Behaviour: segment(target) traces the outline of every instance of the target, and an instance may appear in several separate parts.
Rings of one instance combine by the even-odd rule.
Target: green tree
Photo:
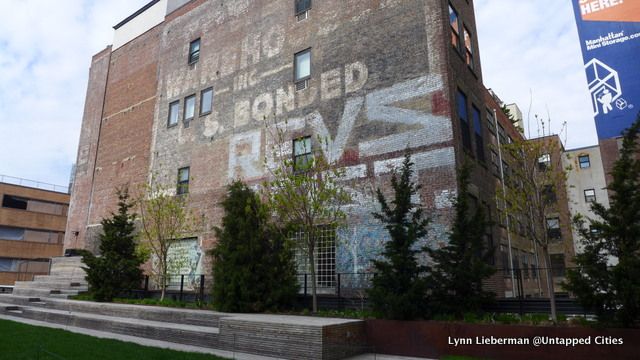
[[[431,269],[430,287],[432,291],[431,298],[431,312],[442,314],[451,314],[460,320],[467,312],[480,312],[483,305],[493,300],[495,294],[483,290],[483,281],[495,273],[494,267],[488,264],[494,249],[490,249],[485,246],[487,232],[491,224],[486,218],[483,206],[475,206],[475,211],[472,207],[469,191],[471,168],[468,164],[460,169],[458,177],[458,194],[454,206],[456,215],[447,245],[436,249],[426,248],[434,263]]]
[[[266,165],[271,177],[265,182],[263,187],[271,211],[282,223],[280,228],[290,232],[285,235],[297,234],[297,247],[306,260],[311,277],[312,303],[312,311],[317,313],[316,248],[327,239],[321,235],[329,228],[336,229],[344,224],[346,215],[341,207],[351,201],[351,196],[339,182],[345,172],[339,168],[324,155],[329,151],[328,139],[317,137],[314,147],[309,140],[309,155],[297,161],[290,157],[291,149],[286,145],[291,143],[285,132],[287,126],[286,121],[283,128],[276,124],[273,129],[267,129],[271,136],[273,146],[270,159],[266,159]]]
[[[138,288],[141,282],[142,274],[141,265],[146,259],[136,251],[136,228],[135,224],[136,214],[129,211],[136,205],[130,200],[128,189],[124,187],[116,190],[118,197],[118,213],[112,213],[111,218],[106,218],[101,221],[103,231],[100,235],[100,256],[96,256],[88,252],[84,252],[82,260],[85,264],[86,278],[89,284],[90,292],[96,301],[110,301],[123,290]]]
[[[221,227],[214,228],[218,241],[211,253],[213,257],[213,300],[215,308],[220,311],[231,312],[262,312],[290,307],[298,292],[298,285],[292,251],[283,233],[277,229],[269,222],[270,216],[268,208],[252,190],[240,181],[236,181],[227,187],[227,194],[222,203],[224,214]]]
[[[574,258],[579,268],[568,272],[566,288],[574,293],[584,306],[595,310],[600,320],[604,322],[615,322],[626,327],[637,325],[640,318],[640,168],[638,136],[640,129],[640,114],[634,124],[625,131],[619,159],[615,163],[611,174],[612,180],[608,187],[610,194],[610,208],[605,208],[602,204],[593,203],[591,208],[598,219],[588,219],[578,216],[573,220],[582,238],[584,250]],[[609,266],[609,261],[617,258],[617,264]]]
[[[524,237],[530,240],[541,251],[546,275],[547,290],[550,298],[551,317],[553,322],[557,322],[557,316],[553,275],[551,269],[550,248],[554,240],[547,227],[547,215],[554,213],[559,213],[560,209],[555,195],[564,189],[566,182],[566,176],[561,157],[562,152],[560,140],[557,136],[546,136],[536,139],[528,140],[516,139],[511,143],[502,145],[505,162],[510,163],[509,170],[505,168],[504,177],[505,189],[498,192],[499,206],[504,209],[506,215],[522,220]],[[514,227],[511,223],[508,231],[513,231]],[[516,268],[518,264],[511,264],[510,268]]]
[[[426,313],[425,299],[427,287],[426,273],[427,267],[419,263],[418,256],[423,252],[418,245],[418,241],[427,235],[427,228],[430,220],[423,217],[423,211],[419,204],[414,204],[410,201],[412,196],[418,193],[420,186],[412,183],[411,178],[413,173],[410,155],[406,154],[399,177],[394,171],[391,180],[391,185],[396,194],[390,205],[379,187],[377,191],[377,198],[381,208],[380,212],[373,213],[374,217],[382,222],[390,235],[390,240],[386,242],[382,254],[382,259],[373,261],[375,275],[372,280],[372,286],[368,292],[369,297],[373,310],[378,316],[389,319],[408,320],[424,317]]]
[[[161,289],[161,300],[163,300],[166,293],[171,268],[181,268],[180,264],[172,264],[169,255],[172,247],[178,242],[189,237],[194,237],[201,225],[201,221],[192,210],[188,208],[188,193],[176,195],[166,186],[153,177],[149,184],[144,186],[138,201],[140,212],[139,216],[141,227],[141,245],[152,257],[152,272]]]

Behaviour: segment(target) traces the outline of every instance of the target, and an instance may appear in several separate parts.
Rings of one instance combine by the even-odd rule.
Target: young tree
[[[163,300],[166,292],[169,272],[173,266],[170,262],[169,255],[172,246],[182,239],[192,236],[197,232],[200,222],[194,212],[187,207],[188,201],[188,194],[174,195],[169,188],[154,178],[145,186],[138,201],[140,213],[141,233],[142,243],[151,254],[153,262],[152,272],[161,288],[161,300]]]
[[[295,159],[290,156],[291,151],[287,144],[291,144],[285,133],[286,123],[283,128],[276,125],[270,140],[274,145],[266,165],[271,178],[264,183],[264,188],[270,209],[283,223],[281,229],[287,229],[290,233],[297,233],[300,243],[296,244],[301,253],[307,258],[308,270],[311,274],[312,311],[317,313],[316,249],[323,239],[322,232],[329,228],[334,230],[344,223],[346,216],[341,207],[351,201],[351,196],[339,183],[344,172],[331,163],[325,154],[328,150],[328,139],[317,138],[316,143],[320,149],[312,150],[311,138],[300,146],[307,148],[308,155]]]
[[[552,321],[557,322],[555,295],[549,248],[553,241],[547,226],[547,215],[558,212],[558,203],[555,195],[565,187],[566,175],[561,160],[561,145],[558,137],[549,136],[531,140],[515,140],[511,143],[503,145],[503,152],[512,164],[504,176],[505,185],[505,192],[499,191],[499,197],[506,213],[524,221],[524,236],[536,244],[542,253],[546,275],[547,286],[550,299]]]
[[[574,293],[584,306],[595,310],[600,320],[605,322],[614,321],[626,327],[635,326],[640,319],[640,168],[638,136],[640,132],[640,114],[635,123],[625,132],[619,158],[614,165],[611,182],[607,188],[611,192],[609,209],[598,203],[593,203],[591,209],[599,219],[585,219],[580,216],[575,217],[574,222],[582,238],[584,246],[583,252],[574,258],[579,269],[568,271],[566,288]],[[619,261],[616,265],[609,266],[609,260],[615,258]]]
[[[128,188],[124,187],[116,190],[118,197],[118,213],[112,213],[111,218],[106,218],[101,221],[103,231],[100,235],[100,243],[99,248],[101,256],[96,256],[88,252],[83,252],[83,260],[85,264],[86,278],[89,284],[91,293],[97,301],[111,301],[122,290],[137,288],[140,284],[142,273],[140,267],[146,259],[136,251],[136,231],[135,224],[136,214],[129,211],[136,205],[130,199]]]
[[[259,312],[290,307],[298,292],[298,286],[292,252],[285,235],[270,223],[269,209],[252,190],[240,181],[236,181],[227,187],[227,194],[221,205],[225,212],[222,221],[222,228],[214,227],[218,241],[211,253],[213,257],[213,301],[217,310],[228,312]]]
[[[458,177],[458,194],[454,206],[456,215],[452,229],[449,235],[449,242],[445,247],[434,249],[426,248],[434,263],[431,269],[431,310],[436,313],[445,314],[452,314],[461,320],[466,312],[480,312],[483,305],[491,301],[496,295],[483,289],[483,281],[495,273],[494,267],[489,264],[489,260],[493,253],[493,249],[488,249],[485,244],[487,232],[491,224],[486,218],[483,206],[472,207],[469,191],[471,168],[467,163],[460,169]]]
[[[372,285],[368,293],[374,312],[379,316],[390,319],[409,320],[424,317],[427,309],[425,299],[427,287],[427,281],[425,275],[428,269],[418,261],[418,255],[425,250],[419,250],[418,241],[427,235],[427,227],[430,220],[423,217],[423,211],[419,204],[414,204],[410,201],[412,196],[418,193],[420,186],[412,183],[411,178],[413,173],[410,155],[406,154],[399,176],[394,172],[391,179],[391,186],[395,192],[395,196],[390,205],[379,187],[377,191],[377,198],[381,208],[380,212],[373,213],[374,217],[382,222],[389,233],[390,239],[385,245],[381,254],[383,259],[373,261],[375,275],[372,280]]]

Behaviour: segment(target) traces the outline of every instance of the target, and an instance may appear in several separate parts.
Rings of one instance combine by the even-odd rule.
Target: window
[[[11,195],[4,195],[2,202],[2,207],[29,211],[34,212],[56,215],[65,215],[67,208],[66,204],[51,202],[29,199]]]
[[[467,108],[467,95],[458,89],[457,96],[457,104],[458,114],[460,121],[461,132],[463,145],[466,150],[471,150],[471,143],[469,123]]]
[[[294,81],[296,84],[296,89],[301,90],[306,88],[308,84],[308,80],[311,76],[311,49],[307,49],[294,55]]]
[[[511,266],[510,266],[508,250],[506,246],[502,245],[500,245],[500,251],[502,266],[503,271],[503,275],[506,279],[510,277],[510,272]]]
[[[476,154],[479,161],[485,162],[484,142],[482,134],[481,115],[480,111],[474,105],[472,108],[472,112],[474,124],[474,128],[476,145]]]
[[[62,243],[64,235],[63,233],[53,231],[35,230],[0,226],[0,240],[19,241],[43,243],[56,244]]]
[[[538,166],[541,171],[545,171],[549,168],[550,168],[551,163],[551,159],[550,154],[544,154],[538,158]]]
[[[177,191],[176,190],[177,195],[187,194],[189,191],[189,175],[190,169],[189,167],[185,167],[178,170]]]
[[[321,288],[332,288],[336,286],[336,231],[334,227],[330,226],[319,226],[316,233],[317,237],[314,254],[316,275],[316,285]],[[301,246],[296,246],[296,260],[298,268],[298,272],[304,274],[309,272],[308,259],[308,255]],[[306,242],[306,234],[303,232],[295,232],[292,237],[293,243],[304,245]]]
[[[536,266],[535,255],[533,254],[530,255],[531,273],[531,278],[533,279],[537,279],[537,270]]]
[[[551,266],[552,270],[552,273],[554,277],[564,277],[565,275],[565,258],[564,254],[551,254],[550,257]]]
[[[495,135],[496,133],[495,119],[494,119],[493,115],[489,110],[487,113],[486,123],[487,121],[487,128],[491,133]]]
[[[200,38],[198,38],[190,43],[189,48],[188,65],[195,64],[197,61],[198,63],[200,52]]]
[[[4,195],[2,205],[2,207],[9,208],[25,210],[27,210],[28,204],[28,200],[23,198],[18,197],[9,195]]]
[[[528,279],[529,277],[529,257],[527,253],[523,252],[522,257],[521,255],[522,263],[522,273],[523,279]]]
[[[468,66],[472,69],[474,69],[473,49],[472,48],[472,38],[469,31],[468,30],[465,25],[464,30],[464,34],[465,56],[465,61]]]
[[[295,171],[303,171],[309,167],[312,159],[311,138],[312,137],[308,136],[293,140],[293,165]]]
[[[494,175],[500,177],[500,171],[499,158],[498,153],[494,150],[492,148],[491,153],[491,160],[493,168]]]
[[[558,217],[551,217],[553,218],[548,218],[546,219],[547,229],[548,235],[550,239],[555,240],[560,239],[561,235],[560,222]]]
[[[596,194],[595,189],[586,189],[585,191],[584,189],[584,194],[585,202],[590,203],[595,202],[596,200]]]
[[[212,109],[213,101],[213,88],[209,88],[202,91],[200,101],[201,99],[200,108],[200,116],[205,115],[211,113]]]
[[[556,193],[553,185],[545,185],[543,188],[542,193],[544,201],[548,204],[552,204],[556,203],[557,199]]]
[[[460,36],[459,34],[460,24],[458,15],[454,8],[449,4],[450,23],[451,31],[451,39],[453,47],[458,50],[460,43]]]
[[[295,14],[297,18],[298,22],[302,20],[307,19],[308,15],[308,12],[311,8],[311,0],[295,0]]]
[[[188,126],[189,121],[193,120],[193,119],[195,115],[195,107],[196,101],[195,94],[185,98],[184,117],[183,117],[185,125],[186,126]]]
[[[179,116],[179,101],[175,101],[169,104],[168,121],[168,127],[169,127],[177,125]]]
[[[500,124],[498,124],[498,136],[500,144],[501,145],[507,144],[507,138],[504,127]]]
[[[589,168],[590,166],[590,159],[589,155],[580,155],[578,158],[580,168],[582,169]]]

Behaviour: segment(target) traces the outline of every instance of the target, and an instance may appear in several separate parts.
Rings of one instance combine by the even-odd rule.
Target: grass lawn
[[[84,360],[88,359],[93,360],[133,359],[140,360],[144,359],[163,360],[221,360],[222,358],[211,355],[184,352],[148,347],[130,343],[107,339],[102,339],[61,330],[28,325],[12,321],[0,320],[0,358],[16,360]]]

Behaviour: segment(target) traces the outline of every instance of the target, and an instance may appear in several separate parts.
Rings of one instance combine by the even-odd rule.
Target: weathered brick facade
[[[114,187],[128,182],[133,186],[143,183],[152,175],[170,185],[175,184],[179,168],[190,167],[189,203],[207,219],[207,228],[197,239],[202,250],[211,249],[216,242],[210,227],[220,223],[222,214],[218,204],[225,191],[225,185],[237,177],[256,185],[268,175],[263,163],[273,140],[268,129],[279,123],[291,138],[310,135],[328,140],[328,148],[314,143],[331,160],[345,167],[348,179],[344,185],[353,193],[354,203],[348,207],[349,225],[338,233],[336,268],[337,272],[362,272],[370,269],[369,259],[377,255],[388,236],[383,226],[370,215],[377,205],[370,189],[388,184],[391,170],[400,164],[405,148],[410,150],[422,188],[419,198],[433,219],[429,242],[435,246],[445,243],[452,216],[451,198],[456,192],[456,167],[467,157],[478,160],[476,138],[471,124],[472,148],[463,149],[455,96],[460,89],[468,96],[467,108],[470,115],[474,106],[481,111],[484,124],[486,111],[472,1],[450,1],[470,34],[474,61],[473,69],[465,63],[464,52],[452,47],[447,0],[410,0],[314,1],[306,20],[297,21],[292,0],[168,1],[170,12],[163,21],[113,51],[108,48],[93,58],[65,248],[82,247],[95,250],[96,224],[115,207]],[[474,191],[480,202],[494,207],[495,182],[486,166],[478,166],[474,175]],[[293,79],[295,53],[311,48],[311,76],[306,89],[297,91]],[[200,116],[201,91],[213,87],[213,112]],[[196,95],[196,115],[187,125],[183,120],[186,96]],[[168,127],[169,103],[180,101],[179,124]],[[189,43],[200,38],[199,61],[188,65]],[[483,128],[481,140],[488,139],[487,130]],[[78,239],[68,235],[79,230]]]

